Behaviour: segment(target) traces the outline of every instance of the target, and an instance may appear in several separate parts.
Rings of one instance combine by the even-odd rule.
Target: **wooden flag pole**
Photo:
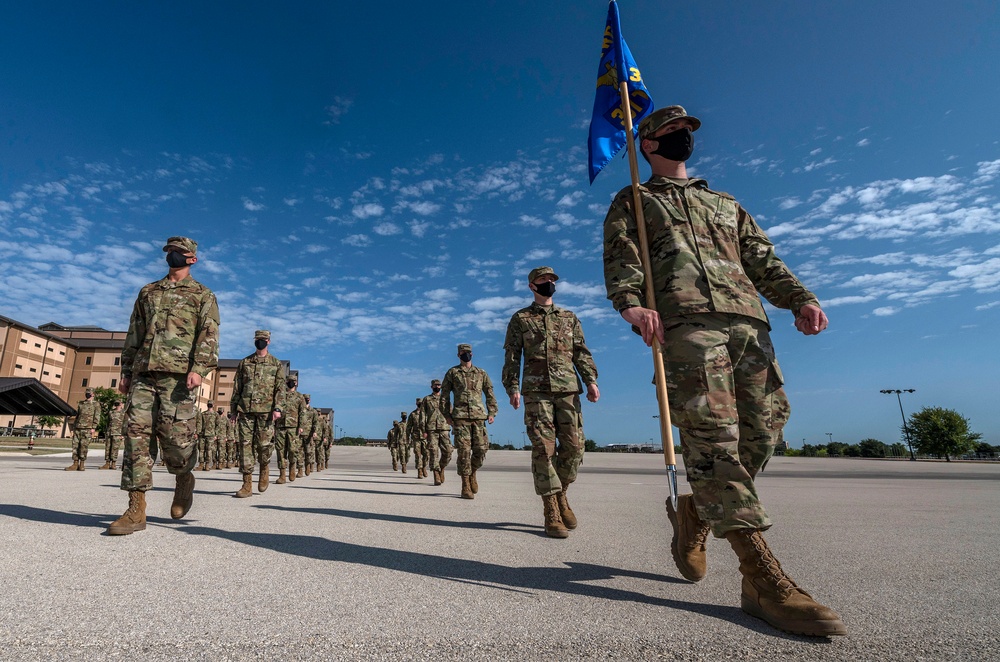
[[[655,292],[651,266],[649,246],[640,191],[638,167],[627,81],[623,79],[620,84],[620,94],[626,127],[627,146],[633,196],[633,205],[640,247],[640,257],[643,267],[645,286],[645,307],[657,311]],[[668,479],[671,504],[676,512],[677,501],[676,462],[668,396],[665,379],[665,371],[660,343],[654,334],[652,345],[655,384],[659,411],[659,423],[661,440]]]

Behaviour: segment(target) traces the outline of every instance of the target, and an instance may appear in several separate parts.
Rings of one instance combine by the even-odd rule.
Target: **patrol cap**
[[[286,378],[286,382],[293,382],[297,384],[298,382],[298,378],[297,374],[288,374]]]
[[[210,400],[207,404],[208,407],[211,408],[214,406],[214,402]]]
[[[441,385],[441,381],[437,379],[435,379],[431,381],[431,386],[435,386],[435,385],[439,386]]]
[[[307,401],[309,401],[311,397],[310,394],[306,393],[307,394],[303,394],[304,399]]]
[[[174,236],[169,238],[162,250],[166,252],[173,250],[178,249],[185,253],[197,254],[197,242],[187,237]]]
[[[553,275],[556,281],[560,278],[558,276],[551,267],[543,266],[534,268],[529,274],[528,279],[528,283],[533,283],[538,277],[545,275]]]
[[[256,330],[255,332],[254,339],[261,339],[270,340],[270,330]]]
[[[673,105],[655,111],[641,120],[638,129],[639,140],[647,138],[650,134],[654,133],[670,122],[679,118],[686,118],[691,124],[692,131],[696,131],[701,126],[701,122],[698,118],[688,115],[683,107],[678,105]]]
[[[464,343],[458,344],[457,349],[458,353],[462,353],[464,351],[468,352],[472,352],[472,348],[471,344]]]
[[[408,414],[404,411],[402,412],[401,413],[401,418],[405,418],[407,415]]]
[[[85,395],[90,396],[94,395],[94,390],[91,388],[87,388],[85,391]]]

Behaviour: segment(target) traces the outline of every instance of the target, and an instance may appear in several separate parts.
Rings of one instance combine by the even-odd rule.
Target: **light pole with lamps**
[[[910,460],[915,461],[916,459],[913,451],[911,439],[901,402],[901,392],[911,393],[915,392],[915,389],[884,389],[879,392],[885,394],[896,394],[903,423],[903,428],[910,454]]]

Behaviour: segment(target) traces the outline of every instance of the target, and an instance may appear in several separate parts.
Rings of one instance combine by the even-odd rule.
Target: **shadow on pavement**
[[[500,522],[496,523],[455,521],[407,516],[385,513],[352,511],[329,508],[299,508],[260,504],[252,507],[261,509],[345,517],[362,520],[374,520],[412,524],[484,530],[514,531],[544,536],[544,527],[540,525],[534,525],[512,522]]]

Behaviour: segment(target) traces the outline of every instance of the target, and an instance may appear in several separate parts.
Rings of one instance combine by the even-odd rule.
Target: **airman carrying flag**
[[[598,174],[626,143],[626,128],[620,93],[620,72],[625,72],[628,85],[628,94],[633,116],[633,139],[640,119],[653,110],[653,103],[642,81],[640,72],[621,34],[617,3],[613,0],[609,4],[608,18],[604,35],[596,88],[596,95],[589,135],[589,172],[591,184]]]

